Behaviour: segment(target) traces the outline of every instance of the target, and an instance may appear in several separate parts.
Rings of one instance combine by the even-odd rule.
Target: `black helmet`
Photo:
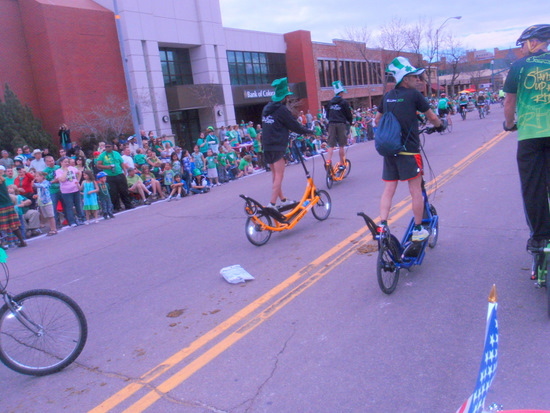
[[[524,30],[524,31],[518,39],[515,46],[520,46],[526,41],[534,38],[543,41],[548,41],[550,38],[550,24],[540,24],[538,25],[533,25]]]

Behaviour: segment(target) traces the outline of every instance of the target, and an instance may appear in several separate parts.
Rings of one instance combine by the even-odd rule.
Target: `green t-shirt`
[[[447,98],[440,98],[438,104],[438,109],[447,109],[449,105],[450,102],[449,101]]]
[[[50,194],[54,193],[58,193],[60,190],[60,185],[57,181],[57,183],[51,183],[52,180],[56,179],[55,171],[61,167],[59,165],[55,165],[53,168],[47,167],[42,171],[46,174],[46,178],[51,184],[50,187]]]
[[[126,178],[129,189],[131,187],[137,182],[141,180],[140,176],[139,176],[136,174],[135,173],[133,177],[130,177],[129,174]]]
[[[549,119],[550,107],[550,52],[546,51],[542,51],[518,60],[512,65],[505,82],[503,90],[507,93],[517,94],[517,115],[518,137],[519,140],[538,138],[550,137],[550,123]]]
[[[243,157],[240,161],[239,166],[239,170],[244,171],[245,169],[249,164]]]
[[[247,131],[251,138],[254,139],[258,136],[257,135],[255,128],[251,126],[247,128]]]
[[[212,169],[216,168],[216,164],[215,159],[216,161],[216,156],[214,155],[210,156],[207,156],[206,159],[207,163],[207,167],[208,169]]]
[[[124,163],[123,159],[119,153],[113,150],[113,151],[109,153],[105,151],[100,154],[97,161],[102,161],[104,166],[115,165],[114,169],[111,168],[102,170],[109,176],[116,176],[121,174],[123,170],[122,167],[122,163]]]
[[[254,137],[253,144],[253,148],[254,152],[259,153],[261,150],[261,146],[259,141],[255,138]]]
[[[237,159],[237,156],[235,152],[234,151],[226,153],[226,157],[227,159],[229,164],[233,165]]]
[[[147,162],[146,163],[147,156],[144,154],[137,154],[134,156],[134,160],[135,164],[140,165],[140,166],[146,164]]]
[[[201,139],[200,137],[197,141],[197,144],[199,148],[199,151],[204,155],[206,155],[207,151],[209,147],[208,144],[205,145],[201,147],[202,144],[206,142],[206,139]]]
[[[224,153],[220,152],[217,157],[218,161],[219,164],[224,167],[227,165],[227,155]]]

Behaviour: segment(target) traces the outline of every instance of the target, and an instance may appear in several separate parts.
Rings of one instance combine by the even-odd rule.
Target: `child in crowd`
[[[17,185],[13,184],[8,186],[8,192],[12,201],[14,205],[14,209],[18,216],[21,224],[20,230],[23,238],[26,238],[26,234],[25,221],[23,217],[24,212],[23,208],[29,207],[32,201],[20,194]]]
[[[80,189],[82,190],[83,196],[83,200],[84,210],[86,215],[86,219],[85,223],[87,226],[90,220],[92,215],[94,219],[93,223],[98,223],[98,219],[97,219],[99,207],[98,202],[98,196],[99,188],[98,183],[94,180],[94,176],[92,170],[84,170],[84,180],[81,185]]]
[[[141,178],[144,184],[148,191],[153,192],[153,197],[158,199],[159,197],[162,201],[165,197],[161,186],[159,181],[157,180],[155,176],[150,170],[149,165],[143,165],[142,168]]]
[[[171,191],[171,187],[174,182],[174,178],[176,174],[171,165],[170,162],[168,162],[164,164],[163,173],[163,183],[165,187],[170,194]]]
[[[217,165],[218,163],[217,157],[214,153],[212,149],[208,149],[207,152],[206,160],[207,168],[207,177],[211,180],[212,184],[212,186],[217,186],[221,185],[218,181]]]
[[[204,170],[205,172],[206,168],[204,155],[200,152],[199,147],[198,145],[195,145],[193,155],[192,153],[192,158],[195,165],[195,168],[197,168],[202,171]]]
[[[36,173],[33,185],[37,190],[36,198],[41,219],[45,222],[48,222],[50,229],[46,236],[52,236],[57,234],[56,225],[54,214],[53,205],[50,190],[51,183],[46,178],[47,174],[41,171]]]
[[[244,175],[245,176],[250,174],[254,172],[251,166],[252,159],[251,155],[245,155],[240,161],[239,165],[239,169],[238,176],[239,178]]]
[[[141,171],[143,165],[147,164],[147,157],[144,153],[144,151],[141,147],[136,149],[136,154],[134,157],[134,162],[137,169],[137,170]]]
[[[170,162],[172,165],[172,169],[175,173],[176,174],[182,174],[182,165],[178,157],[178,153],[174,152],[170,155]]]
[[[208,192],[210,188],[207,183],[205,178],[202,174],[200,170],[196,167],[193,172],[194,177],[191,183],[190,193],[197,194]]]
[[[218,178],[218,182],[223,183],[228,182],[229,180],[227,170],[227,159],[225,147],[221,146],[219,148],[219,152],[217,156],[217,164]]]
[[[113,207],[110,196],[109,192],[109,188],[107,182],[106,183],[107,176],[105,172],[100,172],[96,175],[98,187],[98,199],[100,204],[104,219],[115,218],[113,211]]]
[[[177,173],[174,177],[174,181],[172,185],[171,186],[171,190],[170,194],[167,199],[168,202],[172,200],[173,199],[177,201],[185,195],[184,183],[182,181],[181,175]]]

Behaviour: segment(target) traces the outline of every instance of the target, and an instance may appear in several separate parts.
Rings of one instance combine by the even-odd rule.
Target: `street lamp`
[[[439,63],[440,65],[439,56],[439,33],[444,26],[449,20],[456,19],[458,20],[462,18],[462,16],[453,16],[455,17],[450,17],[445,20],[436,31],[436,58],[437,62],[436,73],[437,95],[437,98],[439,98],[440,94],[439,71]]]
[[[495,91],[494,76],[494,59],[492,59],[491,62],[491,89],[493,93]]]

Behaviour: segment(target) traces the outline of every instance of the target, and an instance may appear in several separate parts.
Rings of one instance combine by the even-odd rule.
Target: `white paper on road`
[[[234,284],[244,282],[248,280],[254,280],[254,277],[250,274],[243,268],[239,265],[232,265],[234,266],[225,267],[220,270],[220,273],[225,280],[230,283]]]

